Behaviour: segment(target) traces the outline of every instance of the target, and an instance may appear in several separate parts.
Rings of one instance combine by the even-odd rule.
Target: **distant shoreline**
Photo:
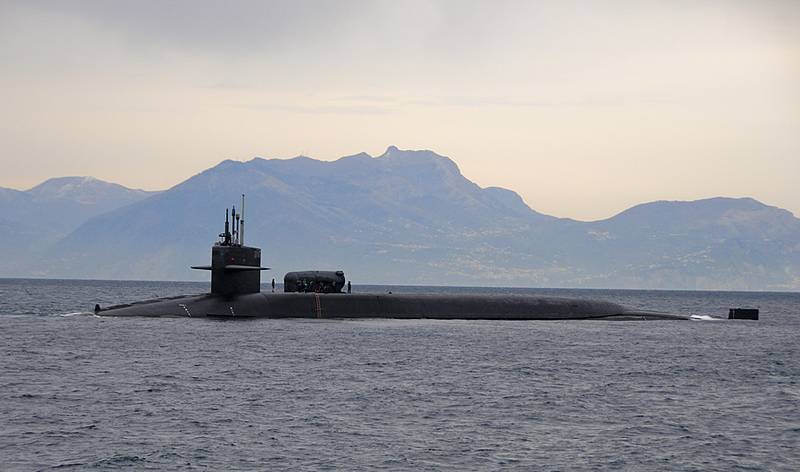
[[[396,289],[400,294],[405,289],[412,289],[416,291],[423,289],[463,290],[468,291],[495,290],[528,291],[532,290],[553,291],[617,292],[641,293],[645,292],[684,293],[699,293],[786,294],[800,294],[800,290],[740,290],[718,289],[682,289],[660,288],[598,288],[576,287],[531,287],[509,286],[472,286],[450,285],[420,285],[398,284],[364,284],[353,282],[354,290],[365,291],[378,291],[383,292],[387,288]],[[149,283],[166,284],[209,285],[209,281],[172,280],[118,279],[88,279],[78,278],[16,277],[0,276],[0,284],[11,281],[50,282],[86,282],[148,284]],[[270,291],[271,287],[269,281],[261,284],[263,291]],[[276,288],[282,288],[283,283],[276,278]]]

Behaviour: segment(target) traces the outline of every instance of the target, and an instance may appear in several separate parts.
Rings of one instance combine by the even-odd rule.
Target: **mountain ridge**
[[[763,289],[800,289],[800,221],[787,211],[747,198],[716,197],[694,201],[657,201],[636,205],[607,219],[585,222],[537,213],[514,191],[495,187],[482,188],[462,175],[456,163],[431,151],[405,151],[392,146],[377,158],[363,152],[331,161],[319,161],[303,156],[287,159],[225,160],[168,189],[86,219],[82,225],[42,250],[40,266],[48,269],[32,275],[79,277],[203,280],[203,274],[191,274],[185,267],[205,262],[225,207],[248,194],[246,242],[262,246],[266,265],[276,268],[276,278],[284,271],[313,268],[344,269],[356,282],[381,283],[646,288]],[[85,260],[102,261],[88,266]]]
[[[79,177],[71,176],[48,179],[27,190],[0,188],[0,230],[5,234],[14,236],[14,244],[0,246],[0,258],[7,262],[7,267],[22,265],[28,267],[40,266],[47,262],[36,259],[44,248],[56,243],[93,217],[159,193],[127,188],[118,184],[107,182],[91,177]]]

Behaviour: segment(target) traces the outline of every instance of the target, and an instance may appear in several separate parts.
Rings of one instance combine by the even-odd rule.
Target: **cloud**
[[[634,202],[655,198],[688,198],[742,188],[798,212],[800,201],[791,176],[800,174],[800,111],[800,2],[794,1],[455,1],[226,1],[182,0],[151,2],[9,0],[0,2],[0,161],[3,177],[26,187],[52,175],[87,174],[146,188],[163,187],[218,161],[221,156],[292,155],[303,149],[316,156],[330,157],[383,148],[392,142],[451,154],[472,178],[482,184],[510,186],[543,211],[592,218]],[[598,177],[611,168],[618,182],[608,187]],[[147,166],[160,168],[156,184]]]
[[[392,109],[384,107],[365,106],[329,105],[313,105],[281,104],[277,103],[271,104],[262,104],[245,104],[231,105],[232,107],[250,110],[259,111],[310,114],[356,115],[385,115],[393,112]]]

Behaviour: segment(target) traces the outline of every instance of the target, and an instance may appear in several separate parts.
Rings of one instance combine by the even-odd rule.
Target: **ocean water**
[[[522,293],[601,298],[635,307],[704,316],[725,316],[729,307],[760,307],[761,321],[614,322],[598,321],[277,320],[226,321],[195,319],[119,319],[80,314],[93,306],[207,290],[203,283],[26,280],[0,279],[0,470],[545,470],[795,471],[800,467],[800,293],[764,293],[391,287],[353,287],[357,290]]]

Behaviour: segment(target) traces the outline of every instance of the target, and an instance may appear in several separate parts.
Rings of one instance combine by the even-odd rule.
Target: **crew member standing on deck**
[[[275,280],[273,277],[272,282],[272,291],[274,294],[275,290]]]

